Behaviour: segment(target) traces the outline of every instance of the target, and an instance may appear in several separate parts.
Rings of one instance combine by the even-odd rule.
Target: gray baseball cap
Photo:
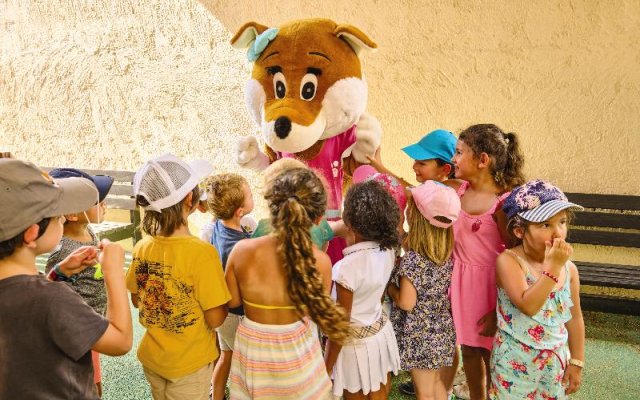
[[[15,159],[0,159],[0,241],[12,239],[32,225],[46,218],[79,212],[87,210],[98,202],[98,191],[91,181],[83,178],[67,178],[54,181],[48,174],[31,163]]]

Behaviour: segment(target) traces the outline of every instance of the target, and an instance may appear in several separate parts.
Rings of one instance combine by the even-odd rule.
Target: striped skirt
[[[230,393],[231,399],[331,399],[331,382],[327,374],[315,325],[307,320],[285,325],[269,325],[257,323],[244,316],[237,329],[232,360]]]

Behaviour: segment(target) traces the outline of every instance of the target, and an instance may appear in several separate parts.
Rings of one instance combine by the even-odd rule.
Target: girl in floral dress
[[[579,389],[584,361],[584,327],[579,296],[579,280],[577,268],[569,259],[573,248],[565,241],[572,210],[582,210],[581,206],[568,202],[564,194],[550,183],[534,180],[514,189],[505,202],[503,210],[509,219],[508,231],[520,245],[501,254],[497,260],[498,310],[498,332],[495,339],[491,360],[491,399],[565,399]]]
[[[410,371],[418,399],[432,399],[445,400],[448,396],[446,383],[442,376],[443,368],[453,365],[455,350],[455,333],[448,295],[452,271],[453,233],[452,224],[458,217],[460,210],[460,200],[454,190],[436,181],[427,181],[423,184],[411,189],[412,197],[409,203],[408,215],[409,231],[407,243],[408,250],[388,287],[388,292],[394,303],[391,318],[397,339],[402,369]]]

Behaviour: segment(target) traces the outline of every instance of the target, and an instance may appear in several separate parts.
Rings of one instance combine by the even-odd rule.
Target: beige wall
[[[0,0],[0,147],[10,147],[17,156],[45,165],[69,165],[132,170],[150,156],[167,150],[186,157],[207,157],[222,170],[238,171],[231,152],[237,136],[255,132],[244,106],[243,87],[250,70],[243,53],[232,49],[227,42],[240,24],[252,19],[271,26],[293,18],[318,16],[355,24],[379,44],[379,52],[365,56],[365,68],[370,88],[369,111],[379,118],[384,128],[383,159],[388,165],[409,178],[411,162],[399,149],[433,128],[443,127],[458,132],[472,123],[492,122],[521,136],[528,176],[550,179],[565,190],[603,193],[640,194],[640,8],[638,0],[598,1],[378,1],[368,0],[337,1],[297,0],[257,1],[113,0],[102,2],[55,0],[43,2]],[[255,175],[245,172],[254,184],[259,180]],[[636,254],[623,257],[629,260],[638,259]]]

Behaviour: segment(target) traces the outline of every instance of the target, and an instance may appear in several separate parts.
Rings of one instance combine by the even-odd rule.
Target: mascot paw
[[[357,123],[356,142],[352,152],[354,159],[360,163],[370,163],[366,155],[373,156],[380,145],[382,132],[381,126],[378,120],[374,117],[366,113],[362,115]]]
[[[259,150],[259,145],[256,138],[253,136],[248,136],[238,139],[236,150],[236,160],[239,165],[243,167],[253,169],[255,170],[262,169],[269,165],[269,161],[266,155]]]

